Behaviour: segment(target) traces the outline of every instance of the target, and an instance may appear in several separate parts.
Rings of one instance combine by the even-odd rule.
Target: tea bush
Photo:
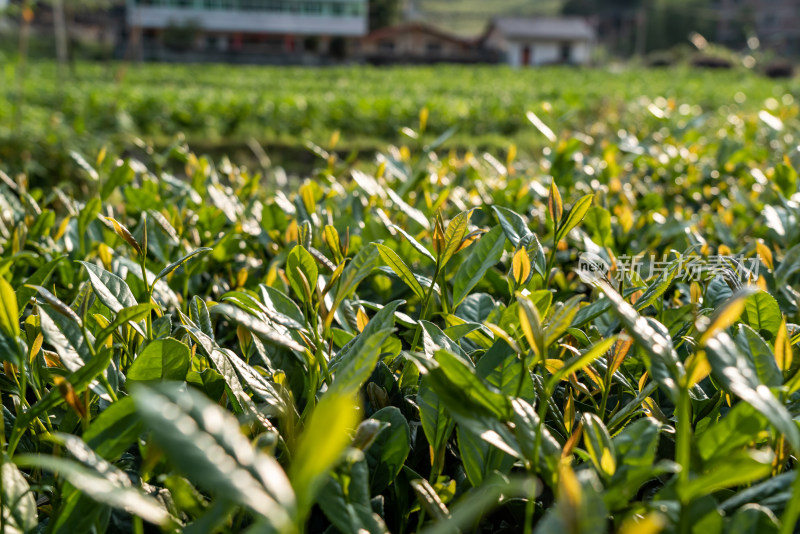
[[[798,308],[800,260],[796,112],[790,101],[753,113],[705,116],[665,99],[635,106],[638,120],[625,131],[594,123],[579,131],[556,127],[532,112],[526,119],[548,143],[540,158],[517,161],[514,147],[504,156],[443,151],[424,109],[407,145],[390,147],[361,164],[335,156],[336,136],[324,147],[314,147],[320,168],[303,180],[287,180],[280,168],[251,169],[195,155],[184,144],[138,159],[108,152],[73,154],[84,181],[43,188],[20,174],[0,173],[0,390],[3,406],[0,528],[7,532],[169,531],[210,532],[455,532],[794,532],[800,512],[800,482],[794,469],[800,445],[800,374]]]

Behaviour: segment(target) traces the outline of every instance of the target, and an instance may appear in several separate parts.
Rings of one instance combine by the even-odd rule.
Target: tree
[[[714,38],[716,30],[716,19],[712,0],[566,0],[561,12],[566,15],[592,16],[596,18],[601,39],[614,51],[623,54],[643,53],[666,49],[687,41],[691,32],[697,32],[707,37]]]
[[[562,13],[566,15],[580,15],[584,16],[595,15],[605,16],[618,14],[624,11],[637,10],[642,4],[642,0],[567,0],[562,7]]]
[[[369,0],[369,30],[371,31],[392,25],[398,21],[400,17],[400,0]]]
[[[673,47],[678,44],[687,42],[690,34],[696,32],[710,39],[715,38],[717,21],[711,0],[698,1],[690,0],[653,0],[648,4],[647,23],[647,51],[662,50]]]

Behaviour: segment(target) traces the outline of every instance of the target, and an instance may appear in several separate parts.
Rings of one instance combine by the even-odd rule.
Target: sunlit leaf
[[[240,432],[238,423],[233,416],[195,391],[179,388],[175,383],[155,386],[138,385],[134,393],[136,408],[145,425],[171,462],[197,484],[216,494],[235,499],[253,512],[269,520],[276,529],[292,531],[295,512],[295,497],[288,479],[279,465],[274,459],[256,450]]]

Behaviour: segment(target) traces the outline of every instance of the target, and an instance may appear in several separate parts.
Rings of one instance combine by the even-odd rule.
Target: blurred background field
[[[627,533],[729,534],[795,532],[800,516],[800,108],[793,62],[800,58],[800,10],[797,0],[495,0],[127,0],[0,0],[0,472],[0,532],[177,532],[421,532]]]
[[[533,154],[545,144],[546,139],[525,116],[531,110],[555,131],[570,130],[619,142],[618,129],[645,135],[665,124],[686,137],[712,135],[732,117],[754,117],[764,109],[788,121],[796,120],[798,109],[793,97],[800,86],[796,80],[771,80],[745,70],[702,70],[685,67],[657,68],[628,67],[612,70],[553,67],[523,70],[492,66],[380,67],[358,66],[322,68],[244,66],[99,63],[80,62],[74,65],[68,83],[60,80],[56,63],[38,60],[28,63],[22,87],[19,83],[19,63],[5,63],[0,80],[0,159],[4,168],[13,172],[27,170],[34,179],[57,180],[76,172],[69,152],[94,153],[102,147],[133,151],[150,144],[162,150],[181,136],[196,150],[214,155],[237,155],[245,161],[254,159],[253,143],[257,143],[276,162],[302,169],[313,157],[307,143],[325,145],[336,130],[341,134],[336,150],[345,155],[355,150],[368,155],[390,143],[415,143],[402,130],[415,124],[421,108],[429,109],[429,133],[448,136],[441,148],[504,153],[513,143],[522,156]]]

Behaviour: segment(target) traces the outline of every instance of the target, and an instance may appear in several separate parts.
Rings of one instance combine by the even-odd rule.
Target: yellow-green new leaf
[[[566,361],[563,366],[556,371],[551,377],[548,383],[547,391],[552,391],[558,381],[565,377],[582,369],[604,355],[609,350],[616,340],[618,336],[613,336],[597,343],[585,352]]]
[[[779,368],[784,373],[791,368],[792,364],[793,356],[791,343],[787,332],[785,319],[782,319],[780,327],[778,329],[777,335],[775,339],[775,348],[774,352],[776,362]]]
[[[548,201],[548,208],[550,216],[556,226],[560,223],[563,213],[563,204],[561,195],[555,182],[555,179],[551,183]]]
[[[357,427],[360,417],[359,404],[355,396],[334,394],[325,394],[314,410],[301,437],[300,443],[290,469],[289,476],[297,498],[299,515],[303,519],[313,506],[315,497],[330,471],[335,467],[351,440],[350,433]]]
[[[115,219],[111,217],[105,217],[106,220],[111,223],[116,234],[129,244],[138,254],[142,254],[142,248],[136,240],[128,229],[123,224],[119,222]]]
[[[515,254],[512,261],[512,274],[516,284],[519,286],[523,285],[529,279],[531,272],[531,262],[529,257],[525,248],[523,247],[518,250]]]
[[[607,477],[613,476],[616,470],[616,457],[613,444],[608,431],[600,418],[596,415],[590,412],[583,415],[583,425],[584,429],[583,433],[585,445],[595,467],[599,473]]]
[[[555,243],[559,242],[574,228],[581,222],[591,206],[594,194],[589,194],[579,199],[573,206],[569,213],[564,218],[558,229],[556,236]]]
[[[579,309],[579,305],[584,296],[576,295],[569,299],[559,307],[555,308],[545,329],[545,338],[544,347],[547,347],[558,340],[564,332],[568,329]]]
[[[325,225],[323,232],[323,238],[331,252],[337,264],[341,263],[344,257],[341,248],[340,238],[337,229],[330,225]]]
[[[443,241],[443,245],[441,249],[439,261],[441,266],[444,267],[452,256],[458,251],[464,238],[468,232],[468,224],[473,210],[467,210],[456,215],[449,223],[444,233]]]
[[[518,295],[517,299],[519,303],[519,316],[520,326],[529,344],[538,358],[542,358],[545,348],[545,342],[544,333],[538,311],[531,301],[526,297]]]
[[[385,245],[376,243],[380,255],[382,259],[403,282],[421,299],[425,299],[425,292],[406,264],[402,260],[394,251]]]
[[[739,291],[731,297],[713,314],[698,341],[699,345],[703,346],[707,340],[711,338],[719,332],[726,329],[739,319],[745,308],[748,297],[758,292],[750,287]]]
[[[19,337],[20,331],[18,319],[19,313],[16,295],[11,285],[0,275],[0,328],[8,337]]]

